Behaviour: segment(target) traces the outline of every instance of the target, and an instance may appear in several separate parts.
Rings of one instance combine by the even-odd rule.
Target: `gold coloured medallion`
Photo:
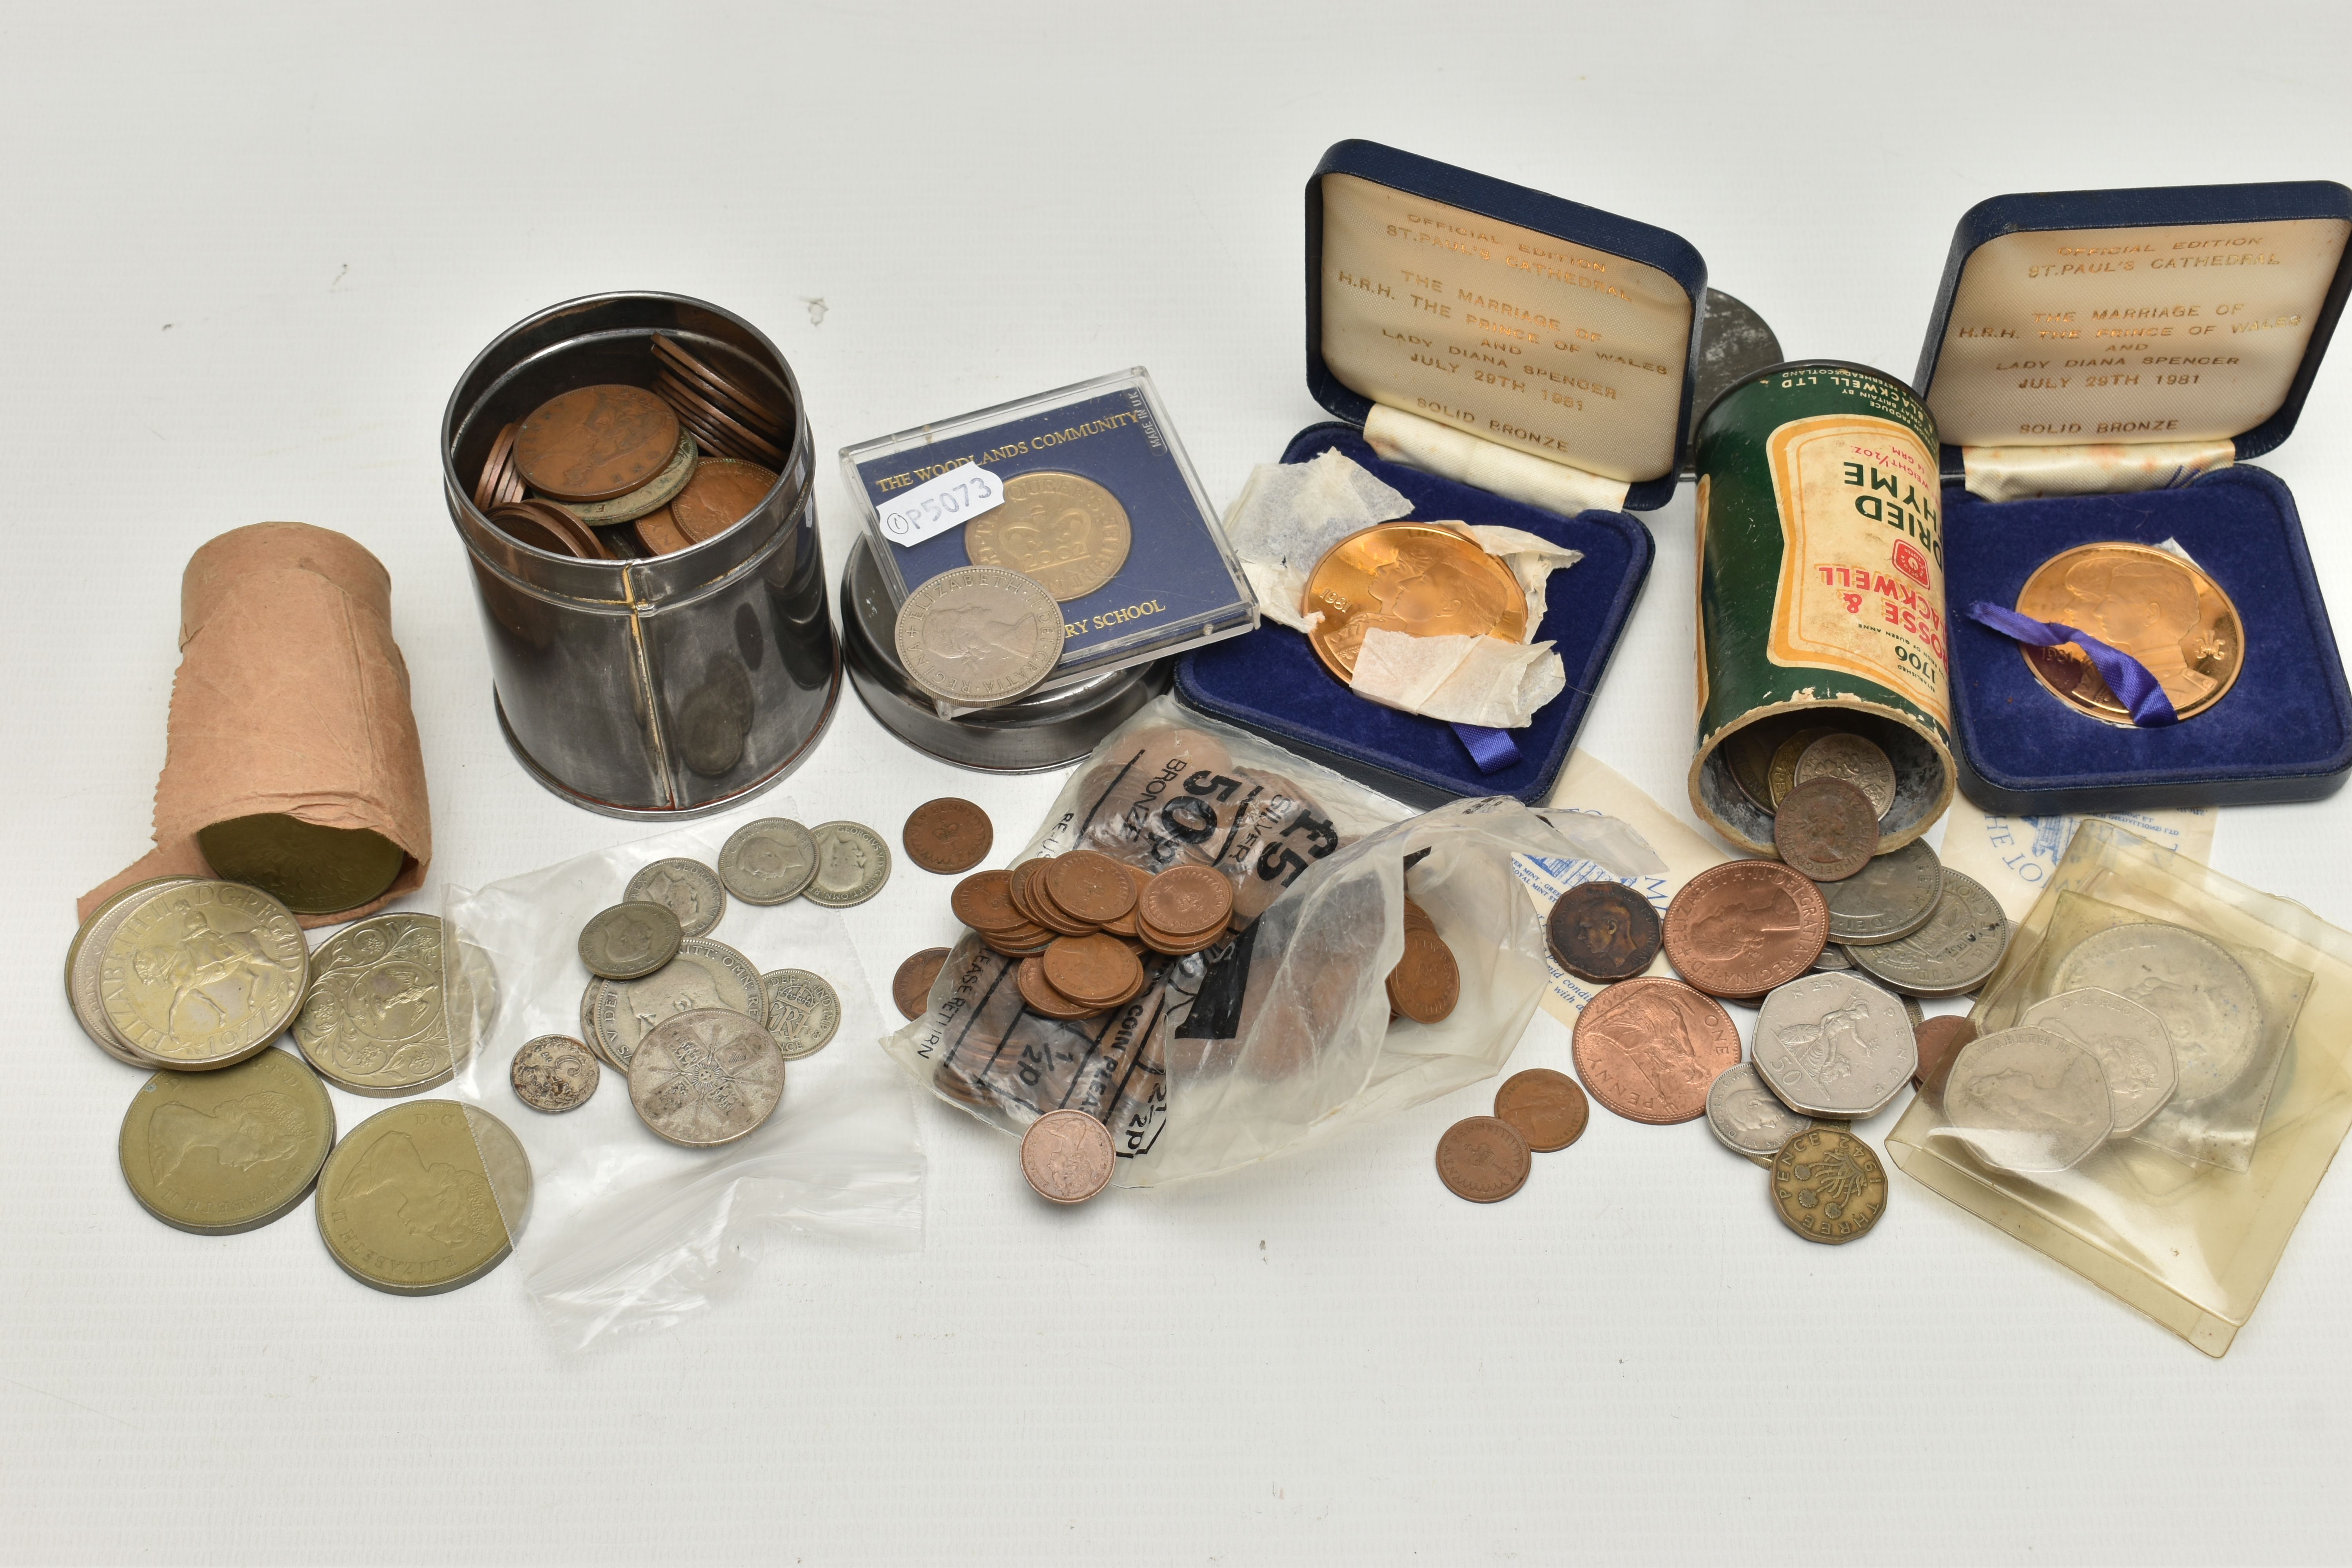
[[[1313,569],[1302,604],[1303,616],[1322,615],[1309,640],[1319,658],[1343,683],[1350,680],[1366,634],[1376,627],[1416,636],[1472,635],[1517,643],[1528,622],[1525,595],[1515,577],[1474,541],[1452,530],[1422,523],[1385,523],[1358,531],[1331,547]]]
[[[288,1213],[308,1194],[334,1142],[335,1120],[330,1098],[316,1074],[289,1052],[266,1049],[228,1068],[207,1073],[157,1072],[135,1094],[120,1131],[119,1156],[125,1179],[137,1201],[164,1223],[198,1235],[227,1235],[260,1227]]]
[[[1003,500],[998,507],[964,526],[967,556],[973,565],[1006,567],[1030,577],[1063,604],[1087,596],[1110,582],[1126,562],[1131,546],[1131,528],[1126,511],[1110,489],[1076,474],[1038,470],[1005,479]]]
[[[309,950],[293,916],[279,901],[254,888],[220,881],[192,881],[165,888],[133,910],[111,933],[100,961],[99,984],[105,1019],[123,1043],[143,1058],[179,1069],[205,1070],[226,1067],[264,1048],[294,1020],[310,976]]]
[[[2132,656],[2155,675],[2180,720],[2203,711],[2227,693],[2242,671],[2245,649],[2242,624],[2232,602],[2202,569],[2167,551],[2133,543],[2105,542],[2068,550],[2045,562],[2027,581],[2015,607],[2021,616],[2074,626]],[[2040,683],[2069,706],[2110,724],[2131,728],[2133,718],[2079,647],[2069,643],[2048,648],[2022,646],[2020,650]]]
[[[508,1256],[528,1210],[532,1184],[528,1158],[511,1131],[488,1112],[448,1100],[410,1101],[379,1113],[354,1129],[330,1154],[317,1184],[316,1215],[321,1237],[338,1264],[363,1284],[394,1294],[421,1295],[453,1289],[482,1278]]]

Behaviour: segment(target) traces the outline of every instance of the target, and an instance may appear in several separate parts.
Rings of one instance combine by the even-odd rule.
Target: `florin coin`
[[[1813,1119],[1790,1109],[1775,1095],[1750,1064],[1742,1062],[1725,1070],[1709,1089],[1705,1110],[1711,1131],[1725,1146],[1748,1158],[1767,1164],[1789,1140],[1816,1125]]]
[[[512,456],[517,471],[532,489],[561,501],[598,501],[624,496],[646,485],[669,463],[678,445],[679,423],[668,405],[652,392],[623,384],[580,387],[547,401],[524,419],[516,437]]]
[[[2074,1039],[2099,1059],[2112,1101],[2113,1138],[2126,1137],[2146,1124],[2172,1097],[2178,1082],[2175,1056],[2162,1019],[2142,1005],[2106,990],[2085,988],[2055,994],[2028,1008],[2019,1021],[2022,1026],[2046,1028]]]
[[[874,830],[856,822],[835,821],[818,826],[813,832],[818,867],[803,895],[811,901],[832,909],[856,905],[877,895],[888,879],[891,862],[887,847]]]
[[[1341,682],[1349,682],[1366,634],[1377,628],[1422,637],[1446,635],[1488,636],[1516,645],[1527,627],[1526,594],[1509,571],[1472,539],[1452,529],[1423,523],[1391,522],[1359,531],[1331,546],[1310,572],[1301,607],[1302,616],[1321,616],[1308,639],[1318,658]]]
[[[1764,1000],[1755,1026],[1753,1063],[1761,1079],[1788,1107],[1811,1116],[1857,1121],[1876,1114],[1906,1084],[1918,1066],[1914,1031],[1896,996],[1850,973],[1809,974],[1776,988]]]
[[[767,1027],[787,1062],[811,1056],[829,1043],[838,1029],[841,1015],[839,997],[828,983],[811,971],[786,968],[761,975],[767,1007]]]
[[[1978,1037],[1977,1026],[1965,1015],[1945,1015],[1925,1020],[1914,1026],[1919,1065],[1912,1082],[1930,1094],[1940,1096],[1952,1062],[1959,1051]]]
[[[912,591],[898,614],[894,634],[895,646],[910,681],[938,700],[975,709],[1008,702],[1033,689],[1051,673],[1061,655],[1065,631],[1061,610],[1052,595],[1034,579],[1005,567],[978,566],[949,570]]]
[[[1058,602],[1081,599],[1109,583],[1129,558],[1132,531],[1126,511],[1110,489],[1076,474],[1039,470],[1005,479],[1002,504],[964,525],[967,555],[973,565],[1010,568],[1035,580]]]
[[[197,831],[197,846],[216,878],[260,888],[298,914],[332,914],[354,910],[384,895],[407,863],[406,852],[385,837],[368,829],[323,826],[288,815],[266,813],[214,823]]]
[[[781,1103],[786,1065],[778,1045],[763,1027],[740,1013],[715,1007],[685,1013],[664,1021],[643,1038],[632,1057],[627,1075],[631,1100],[646,1127],[667,1141],[688,1147],[712,1148],[741,1139],[764,1123]]]
[[[1662,918],[1647,899],[1623,883],[1601,879],[1573,886],[1560,895],[1548,916],[1546,930],[1550,954],[1567,972],[1598,982],[1615,982],[1643,973],[1659,952],[1662,942]]]
[[[647,900],[631,900],[608,908],[593,916],[581,931],[577,944],[579,955],[591,973],[612,980],[631,980],[656,971],[674,958],[685,934],[677,918],[666,905]]]
[[[952,874],[969,870],[986,858],[992,845],[992,826],[985,812],[973,802],[945,796],[924,804],[910,814],[902,830],[902,844],[909,858],[928,872]]]
[[[674,858],[656,861],[640,869],[629,881],[624,893],[626,900],[649,901],[666,906],[676,918],[684,936],[689,938],[705,936],[719,924],[725,911],[726,894],[716,871],[692,858]]]
[[[121,890],[97,908],[81,925],[68,947],[65,973],[68,998],[79,1023],[90,1039],[115,1058],[133,1067],[155,1068],[163,1063],[135,1050],[116,1033],[107,1019],[101,984],[102,959],[112,933],[138,905],[167,888],[198,880],[189,877],[168,877],[138,883]]]
[[[1812,726],[1798,730],[1785,737],[1774,750],[1769,771],[1768,785],[1774,810],[1795,784],[1797,766],[1805,750],[1815,742],[1835,732],[1827,727]]]
[[[2071,1168],[2109,1139],[2112,1129],[2112,1101],[2098,1058],[2072,1038],[2044,1028],[2018,1026],[1980,1037],[1959,1052],[1948,1071],[1942,1098],[1945,1118],[1980,1158],[1998,1167],[2026,1173],[2046,1173]]]
[[[1572,1145],[1589,1125],[1590,1105],[1585,1092],[1573,1078],[1551,1068],[1532,1068],[1513,1075],[1497,1090],[1494,1104],[1494,1116],[1508,1123],[1532,1152],[1556,1152]]]
[[[1656,1126],[1687,1121],[1703,1113],[1707,1090],[1717,1075],[1741,1061],[1741,1047],[1737,1028],[1720,1004],[1680,981],[1657,976],[1622,981],[1601,991],[1580,1012],[1571,1037],[1575,1065],[1587,1090],[1615,1114]]]
[[[529,1159],[509,1128],[486,1110],[447,1100],[425,1099],[386,1109],[352,1130],[329,1156],[317,1186],[316,1216],[322,1239],[337,1263],[360,1282],[396,1295],[427,1295],[459,1288],[485,1276],[508,1256],[529,1211],[532,1183]]]
[[[1942,889],[1943,868],[1934,850],[1921,838],[1901,848],[1877,856],[1853,876],[1824,886],[1822,890],[1829,910],[1831,941],[1834,943],[1878,944],[1896,940],[1918,930],[1932,917]]]
[[[203,1070],[227,1066],[265,1047],[288,1026],[300,1008],[310,976],[310,954],[296,919],[279,901],[255,888],[203,879],[169,886],[138,903],[115,928],[100,958],[100,985],[107,1023],[131,1049],[180,1070]]]
[[[905,1018],[911,1020],[923,1016],[929,1006],[928,998],[938,975],[950,955],[949,948],[934,947],[913,953],[901,963],[894,976],[891,988],[894,1002]]]
[[[2142,1004],[2161,1019],[2176,1057],[2179,1101],[2196,1101],[2229,1089],[2245,1073],[2263,1037],[2263,1017],[2252,978],[2225,949],[2197,932],[2169,923],[2147,922],[2112,927],[2083,940],[2060,963],[2054,988],[2060,992],[2096,986]]]
[[[1709,868],[1691,879],[1672,899],[1662,926],[1666,956],[1685,981],[1711,994],[1737,998],[1759,996],[1809,969],[1827,942],[1828,914],[1822,892],[1813,881],[1776,860],[1748,859]]]
[[[1860,735],[1842,731],[1826,735],[1808,745],[1801,754],[1795,767],[1793,785],[1800,785],[1817,778],[1834,778],[1854,784],[1867,798],[1876,816],[1884,816],[1894,803],[1897,780],[1892,764],[1882,748]]]
[[[1108,1184],[1115,1168],[1116,1152],[1109,1133],[1100,1121],[1084,1111],[1064,1109],[1048,1111],[1035,1120],[1024,1132],[1020,1147],[1020,1163],[1025,1179],[1039,1195],[1059,1205],[1080,1204],[1098,1194]]]
[[[816,873],[817,853],[810,830],[793,820],[770,817],[745,825],[730,836],[719,858],[718,874],[727,892],[752,905],[778,905],[802,894]]]
[[[289,1052],[266,1049],[226,1069],[206,1073],[158,1072],[142,1086],[125,1115],[119,1140],[120,1166],[134,1196],[154,1216],[180,1229],[205,1235],[226,1235],[257,1228],[290,1212],[310,1191],[334,1142],[335,1120],[330,1098],[315,1074]]]
[[[1942,874],[1937,904],[1929,920],[1912,934],[1886,943],[1849,946],[1848,954],[1856,966],[1899,993],[1927,999],[1959,995],[1976,990],[1998,967],[2006,949],[2010,925],[1993,896],[1972,879],[1946,868]]]
[[[2235,682],[2245,658],[2245,636],[2235,605],[2203,569],[2168,551],[2132,542],[2088,544],[2061,552],[2034,571],[2020,592],[2018,613],[2083,630],[2133,657],[2154,675],[2182,721],[2218,703]],[[2021,651],[2039,682],[2069,706],[2111,724],[2132,727],[2130,710],[2113,694],[2082,649],[2069,642],[2050,649],[2021,646]]]
[[[1797,784],[1780,801],[1773,824],[1774,847],[1783,861],[1817,882],[1831,883],[1857,874],[1876,856],[1879,841],[1877,813],[1871,802],[1857,786],[1840,778],[1819,777]]]
[[[1809,1240],[1830,1245],[1843,1244],[1869,1232],[1883,1215],[1889,1193],[1885,1167],[1864,1141],[1848,1131],[1817,1126],[1794,1136],[1774,1155],[1769,1180],[1776,1211],[1790,1229]]]
[[[297,1046],[320,1075],[351,1093],[394,1098],[446,1082],[454,1073],[450,1033],[443,987],[443,924],[436,916],[403,912],[377,916],[353,923],[328,941],[313,955],[309,994],[292,1027]]]
[[[1442,1182],[1455,1195],[1475,1203],[1495,1203],[1507,1198],[1521,1189],[1532,1167],[1529,1147],[1509,1122],[1492,1115],[1466,1118],[1449,1128],[1438,1142],[1434,1163]]]
[[[682,942],[677,958],[654,973],[632,982],[595,981],[584,1004],[590,1039],[602,1056],[618,1069],[627,1073],[636,1047],[650,1031],[667,1018],[692,1011],[719,1009],[733,1010],[765,1026],[765,997],[760,973],[738,951],[709,939],[689,938]]]
[[[602,1079],[597,1058],[583,1041],[558,1035],[536,1037],[517,1051],[510,1064],[509,1080],[516,1096],[528,1107],[545,1113],[560,1113],[577,1109],[593,1096]]]

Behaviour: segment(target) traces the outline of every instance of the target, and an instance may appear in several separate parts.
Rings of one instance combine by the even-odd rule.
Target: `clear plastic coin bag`
[[[1087,848],[1153,872],[1195,864],[1223,872],[1235,887],[1234,931],[1202,953],[1147,961],[1145,990],[1128,1005],[1093,1018],[1060,1023],[1029,1011],[1015,985],[1016,964],[967,932],[935,981],[928,1012],[884,1042],[921,1086],[988,1123],[1016,1133],[1046,1110],[1079,1108],[1107,1122],[1118,1155],[1115,1183],[1147,1187],[1231,1170],[1494,1075],[1509,1058],[1549,980],[1545,933],[1511,866],[1514,853],[1589,859],[1625,876],[1655,863],[1640,836],[1612,817],[1572,816],[1555,826],[1510,799],[1464,800],[1419,816],[1256,736],[1182,710],[1163,697],[1104,740],[1063,789],[1038,832],[1013,861]],[[1403,954],[1407,895],[1428,914],[1460,971],[1459,1000],[1436,1024],[1392,1018],[1386,978]]]
[[[923,1158],[905,1082],[871,1047],[884,1023],[841,914],[801,898],[764,908],[730,897],[709,939],[733,948],[762,973],[790,967],[821,975],[839,998],[840,1025],[827,1046],[786,1064],[782,1100],[770,1119],[736,1142],[708,1149],[681,1148],[655,1135],[634,1110],[626,1075],[604,1063],[594,1094],[577,1109],[550,1115],[520,1100],[509,1075],[517,1050],[541,1035],[581,1037],[583,995],[592,978],[578,954],[579,931],[593,914],[621,900],[630,879],[651,862],[677,856],[716,868],[729,834],[747,821],[799,815],[790,802],[771,796],[746,809],[474,889],[447,887],[443,899],[445,984],[458,1071],[446,1093],[490,1110],[520,1138],[531,1161],[534,1194],[528,1215],[505,1215],[515,1249],[509,1264],[564,1344],[581,1349],[610,1333],[672,1326],[705,1309],[741,1277],[770,1239],[783,1233],[908,1250],[921,1246]]]
[[[1979,1033],[1955,1058],[1940,1092],[1918,1094],[1887,1138],[1888,1152],[1906,1173],[2093,1281],[2213,1356],[2222,1354],[2253,1310],[2301,1215],[2352,1122],[2352,937],[2296,904],[2262,893],[2096,818],[2081,827],[1970,1016]]]

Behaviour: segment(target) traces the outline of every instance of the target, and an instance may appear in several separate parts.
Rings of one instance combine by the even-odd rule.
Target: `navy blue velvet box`
[[[1980,204],[1960,221],[1916,378],[1945,437],[1944,537],[1950,625],[1955,750],[1961,790],[1989,810],[2032,815],[2308,800],[2333,793],[2352,771],[2352,694],[2291,492],[2276,476],[2239,460],[2155,489],[1982,500],[1964,488],[1965,447],[2000,447],[2004,418],[2033,445],[2058,434],[2081,444],[2227,440],[2238,460],[2276,447],[2292,429],[2352,283],[2352,192],[2330,182],[2010,195]],[[1979,599],[2010,608],[2040,564],[2075,546],[2116,541],[2179,547],[2234,602],[2246,639],[2240,676],[2219,702],[2177,724],[2140,729],[2111,725],[2079,713],[2040,685],[2016,643],[1968,618],[1965,606]],[[1964,294],[1963,276],[1990,258],[1992,290],[2015,275],[2006,310]]]
[[[1342,422],[1318,423],[1295,435],[1279,460],[1299,464],[1335,448],[1409,498],[1413,519],[1514,527],[1583,552],[1583,559],[1549,579],[1546,613],[1533,641],[1551,641],[1563,662],[1567,689],[1512,735],[1520,759],[1493,773],[1481,773],[1452,725],[1365,700],[1325,670],[1304,635],[1276,624],[1190,653],[1179,664],[1175,689],[1180,703],[1253,730],[1408,804],[1429,807],[1463,796],[1507,795],[1536,804],[1550,792],[1642,591],[1655,551],[1649,531],[1630,511],[1658,508],[1673,496],[1688,430],[1706,282],[1704,261],[1687,243],[1668,232],[1374,143],[1346,141],[1329,149],[1306,186],[1307,376],[1311,395]],[[1679,375],[1679,392],[1653,379],[1633,386],[1628,400],[1646,399],[1624,442],[1644,455],[1626,466],[1624,510],[1586,510],[1571,517],[1378,455],[1360,428],[1376,403],[1360,373],[1346,379],[1325,354],[1325,179],[1338,174],[1402,195],[1398,226],[1425,251],[1427,274],[1397,268],[1399,290],[1430,285],[1429,298],[1505,331],[1455,349],[1472,374],[1523,380],[1538,398],[1558,387],[1581,397],[1639,376]],[[1649,290],[1645,300],[1687,298],[1687,334],[1666,353],[1612,352],[1611,334],[1566,312],[1471,315],[1490,306],[1487,295],[1442,276],[1465,247],[1492,270],[1495,258],[1556,281],[1575,268],[1589,289]],[[1478,433],[1474,410],[1385,388],[1382,400]],[[1551,247],[1523,231],[1565,242]],[[1495,350],[1493,368],[1473,362]]]

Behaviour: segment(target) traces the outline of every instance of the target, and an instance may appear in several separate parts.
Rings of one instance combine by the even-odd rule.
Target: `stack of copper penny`
[[[1092,850],[1077,850],[966,877],[953,890],[950,908],[993,952],[1020,960],[1016,984],[1032,1011],[1063,1021],[1087,1018],[1124,1005],[1144,989],[1146,952],[1174,958],[1202,951],[1223,938],[1233,918],[1233,887],[1222,874],[1203,866],[1177,867],[1157,876]]]
[[[1451,1015],[1459,1000],[1461,985],[1459,966],[1449,946],[1438,936],[1432,918],[1411,899],[1404,900],[1405,952],[1385,980],[1393,1020],[1402,1016],[1424,1025],[1439,1023]]]

